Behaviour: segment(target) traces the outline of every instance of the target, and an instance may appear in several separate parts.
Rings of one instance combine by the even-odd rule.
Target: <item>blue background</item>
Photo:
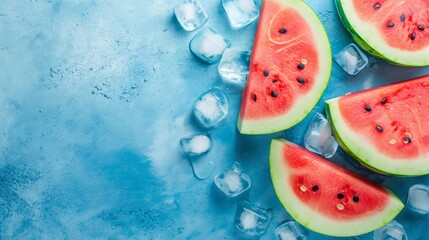
[[[269,229],[262,239],[274,239],[274,228],[282,221],[290,218],[275,196],[270,179],[267,161],[270,140],[274,137],[284,137],[299,144],[303,143],[303,132],[314,112],[323,112],[323,101],[346,93],[429,73],[429,68],[408,68],[393,66],[371,57],[369,66],[357,77],[348,77],[335,63],[327,90],[318,105],[303,122],[284,132],[263,136],[241,136],[235,126],[241,93],[222,84],[217,72],[217,65],[205,65],[192,56],[188,48],[188,43],[195,33],[182,31],[173,15],[173,7],[180,1],[160,0],[147,1],[80,0],[3,0],[0,6],[0,239],[236,239],[240,237],[233,227],[233,221],[237,199],[226,199],[215,187],[211,178],[201,181],[194,177],[188,160],[181,153],[178,142],[181,137],[204,131],[197,126],[191,116],[192,105],[199,95],[216,85],[226,90],[230,103],[230,112],[223,124],[209,131],[215,144],[209,155],[217,165],[216,174],[233,161],[239,161],[252,179],[252,190],[242,197],[263,207],[273,207],[274,216]],[[232,30],[219,1],[202,1],[211,18],[205,26],[213,26],[228,37],[234,46],[251,49],[257,22],[241,30]],[[352,41],[340,23],[332,1],[308,0],[309,5],[316,11],[326,28],[334,54]],[[382,183],[398,194],[405,202],[408,188],[414,183],[429,183],[428,177],[408,178],[389,177]],[[429,221],[416,221],[405,212],[397,218],[405,227],[412,239],[425,239]],[[355,171],[363,170],[340,150],[332,161]],[[332,239],[311,232],[310,239]],[[366,235],[359,239],[369,239],[370,235]]]

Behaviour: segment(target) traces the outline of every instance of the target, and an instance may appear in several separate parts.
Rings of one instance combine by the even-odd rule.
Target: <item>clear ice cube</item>
[[[191,156],[196,156],[204,154],[211,150],[212,144],[211,140],[209,136],[210,135],[204,135],[199,134],[188,137],[182,138],[180,142],[180,143],[182,150],[186,155]]]
[[[347,46],[336,55],[334,57],[335,62],[341,67],[342,67],[344,71],[350,75],[356,75],[367,65],[369,61],[367,57],[356,45],[352,43]]]
[[[226,196],[231,197],[235,197],[239,195],[249,189],[251,185],[251,181],[249,176],[244,171],[239,163],[235,162],[234,164],[226,169],[221,173],[214,177],[214,181],[216,185]]]
[[[329,158],[333,156],[337,150],[338,144],[332,134],[331,128],[329,122],[322,114],[318,113],[313,117],[307,129],[306,133],[304,137],[304,143],[305,147],[309,150],[325,157],[325,158]]]
[[[205,156],[189,157],[189,158],[193,171],[195,177],[201,180],[203,180],[209,178],[213,174],[216,169],[216,165],[215,164],[208,155],[203,155]]]
[[[227,15],[232,28],[237,29],[244,27],[248,25],[257,19],[259,15],[259,8],[257,4],[256,4],[254,0],[222,0],[222,5]]]
[[[427,214],[429,211],[429,187],[425,185],[420,184],[416,184],[412,186],[411,186],[408,193],[407,203],[407,207],[411,210],[417,213],[422,214]]]
[[[275,234],[278,240],[306,240],[308,232],[304,229],[300,227],[298,223],[294,221],[288,221],[278,226],[275,230]]]
[[[373,240],[407,240],[408,238],[406,233],[402,225],[395,221],[391,222],[385,226],[374,231],[373,236]]]
[[[174,13],[179,23],[185,31],[192,31],[199,28],[205,24],[208,20],[208,15],[202,4],[197,0],[183,0],[180,4],[176,5],[174,9]]]
[[[220,60],[224,51],[232,45],[229,40],[221,34],[215,29],[211,27],[207,27],[209,28],[205,28],[196,34],[190,42],[189,47],[191,52],[197,57],[204,62],[210,64],[214,64]]]
[[[194,105],[193,111],[195,116],[202,126],[206,128],[210,128],[217,125],[227,116],[228,112],[228,100],[224,92],[217,88],[213,88],[202,95],[198,98]]]
[[[232,48],[229,48],[224,51],[221,60],[218,66],[218,71],[221,77],[225,82],[229,83],[238,84],[244,86],[248,75],[249,71],[250,51]]]
[[[255,237],[261,236],[265,233],[270,222],[272,217],[272,209],[264,209],[251,203],[247,201],[239,201],[238,205],[234,220],[235,226],[240,232],[248,236]]]

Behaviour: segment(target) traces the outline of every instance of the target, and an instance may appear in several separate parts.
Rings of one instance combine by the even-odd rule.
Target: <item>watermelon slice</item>
[[[265,0],[262,5],[259,22],[250,63],[250,71],[247,84],[243,92],[237,126],[240,132],[244,134],[263,134],[275,132],[289,128],[301,121],[313,108],[322,94],[328,83],[332,65],[330,45],[325,30],[316,15],[304,1],[296,0]]]
[[[429,65],[429,1],[425,0],[400,0],[396,1],[378,0],[335,0],[338,13],[345,27],[351,34],[354,40],[364,49],[376,56],[397,64],[411,66],[424,66]]]
[[[271,144],[270,157],[270,168],[272,181],[278,197],[285,208],[294,219],[315,232],[332,236],[353,236],[363,234],[374,230],[390,222],[402,209],[404,205],[395,194],[384,188],[368,181],[314,154],[299,146],[284,140],[273,139]]]
[[[363,164],[382,173],[411,176],[429,174],[429,114],[423,112],[429,109],[429,75],[419,78],[363,91],[333,99],[327,101],[327,114],[332,124],[335,136],[342,147]]]

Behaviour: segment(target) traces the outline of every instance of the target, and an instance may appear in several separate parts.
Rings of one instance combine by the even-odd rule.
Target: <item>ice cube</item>
[[[208,15],[202,4],[197,0],[183,0],[180,4],[176,5],[174,9],[174,13],[178,21],[184,30],[188,31],[192,31],[199,28],[205,24],[208,20]]]
[[[429,187],[425,185],[420,184],[416,184],[409,188],[407,203],[407,207],[411,210],[417,213],[422,214],[427,214],[429,211]]]
[[[208,128],[213,127],[217,125],[227,116],[228,112],[228,100],[224,92],[217,88],[213,88],[202,95],[198,98],[194,105],[193,111],[195,116],[203,127]]]
[[[197,57],[204,62],[209,64],[213,64],[219,61],[225,49],[229,48],[231,45],[230,41],[215,29],[211,27],[209,27],[202,30],[196,34],[190,42],[189,47],[191,52]]]
[[[208,177],[212,176],[212,175],[216,169],[216,167],[215,162],[207,155],[203,155],[205,156],[189,157],[189,158],[193,171],[195,177],[201,180],[207,179]]]
[[[395,221],[392,221],[385,226],[374,231],[373,236],[373,240],[407,240],[408,238],[406,233],[402,225]]]
[[[317,113],[313,118],[310,123],[307,129],[306,133],[304,137],[304,143],[305,147],[309,150],[325,157],[325,158],[329,158],[333,156],[337,150],[338,144],[332,135],[331,127],[327,119],[321,114]]]
[[[248,236],[255,237],[263,235],[266,231],[271,219],[272,215],[272,209],[264,209],[251,203],[247,201],[239,201],[234,222],[237,229]]]
[[[186,155],[191,156],[196,156],[204,154],[210,151],[212,145],[211,142],[209,135],[202,135],[198,134],[189,137],[181,138],[180,143],[182,150]]]
[[[238,84],[244,86],[248,75],[249,71],[250,51],[243,50],[234,48],[229,48],[224,51],[221,60],[218,66],[218,71],[221,77],[225,82],[229,83]]]
[[[336,55],[335,55],[334,59],[337,64],[346,72],[350,75],[356,75],[367,65],[369,61],[367,57],[356,45],[352,43],[347,46]]]
[[[308,232],[301,227],[300,227],[298,223],[294,221],[289,221],[282,224],[275,229],[275,234],[278,240],[306,240]]]
[[[248,25],[257,19],[259,15],[259,8],[257,4],[256,4],[254,0],[222,0],[222,5],[228,17],[230,23],[233,29],[238,29],[244,27]]]
[[[214,181],[216,185],[226,196],[230,197],[234,197],[239,195],[249,189],[251,185],[250,177],[246,174],[239,163],[235,162],[234,164],[226,169],[221,173],[214,177]]]

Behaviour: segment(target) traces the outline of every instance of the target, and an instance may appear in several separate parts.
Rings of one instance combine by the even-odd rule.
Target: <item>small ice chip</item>
[[[232,45],[229,40],[221,34],[215,29],[211,27],[209,27],[202,30],[195,35],[191,41],[189,45],[190,51],[197,57],[204,62],[210,64],[214,64],[220,60],[224,51]]]
[[[304,139],[304,143],[305,147],[309,150],[325,157],[325,158],[329,158],[333,156],[337,150],[338,144],[332,134],[331,128],[329,123],[327,119],[321,114],[317,113],[313,118],[310,123],[305,134]]]
[[[251,182],[250,178],[244,171],[239,163],[235,162],[233,165],[227,168],[221,173],[214,177],[214,181],[215,185],[228,197],[235,197],[239,195],[248,190],[251,186]]]
[[[289,221],[282,224],[275,229],[275,234],[278,240],[306,240],[308,232],[304,229],[300,227],[298,223],[294,221]]]
[[[189,137],[183,138],[180,140],[180,144],[184,153],[187,155],[192,156],[196,156],[204,154],[211,150],[211,140],[209,136],[207,135],[194,135]]]
[[[347,46],[336,55],[334,57],[335,62],[341,67],[342,67],[344,71],[350,75],[356,75],[367,65],[369,61],[367,57],[356,45],[352,43]]]
[[[373,236],[373,240],[407,240],[408,238],[406,233],[402,225],[395,221],[392,221],[385,226],[374,231]]]
[[[416,184],[411,187],[410,188],[408,193],[407,204],[408,208],[413,211],[420,214],[427,214],[429,211],[429,187],[425,185],[420,184]]]
[[[239,201],[235,217],[234,223],[237,230],[246,235],[252,237],[257,237],[263,235],[266,231],[271,220],[272,216],[272,209],[264,209],[251,203],[247,201]]]
[[[259,8],[257,4],[256,4],[254,0],[222,0],[222,5],[227,15],[232,28],[237,29],[244,27],[250,24],[258,18],[259,14]]]
[[[208,15],[206,11],[202,5],[198,0],[184,0],[174,8],[174,13],[178,21],[184,30],[188,31],[192,31],[199,28],[205,24],[208,20]]]
[[[217,125],[227,116],[228,112],[228,100],[224,92],[217,88],[213,88],[199,97],[195,103],[193,111],[195,116],[202,126],[206,128],[210,128]]]

